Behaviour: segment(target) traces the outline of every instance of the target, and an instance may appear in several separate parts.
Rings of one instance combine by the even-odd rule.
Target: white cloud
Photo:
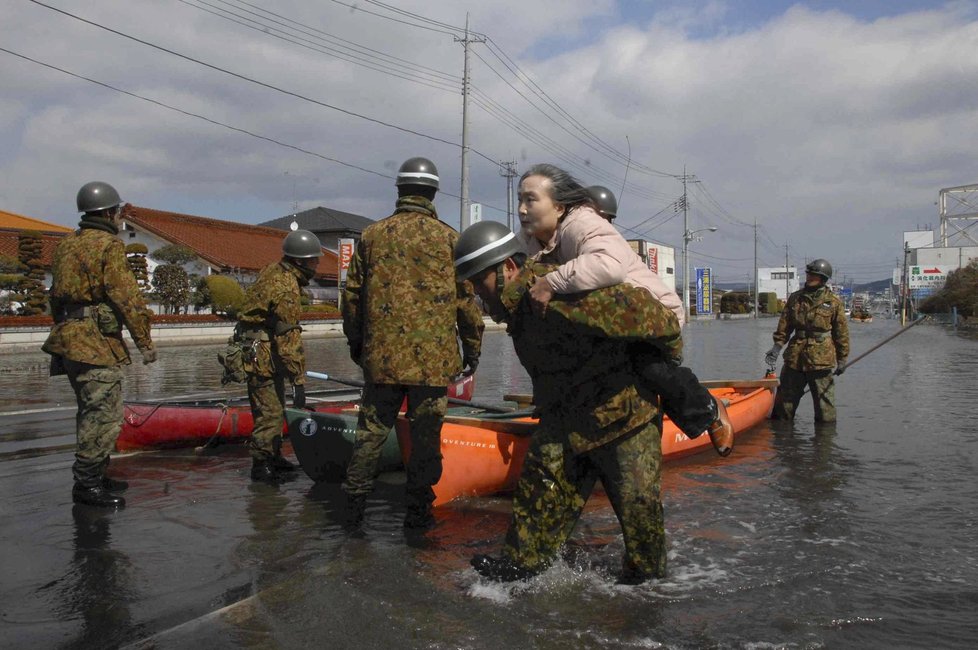
[[[630,142],[634,163],[622,201],[621,222],[635,224],[663,208],[681,192],[679,182],[641,174],[639,165],[680,174],[684,164],[728,211],[748,223],[756,217],[774,241],[788,241],[798,256],[833,255],[836,266],[864,269],[874,280],[893,258],[903,228],[937,220],[934,201],[940,188],[973,182],[978,156],[971,135],[978,130],[978,27],[973,2],[865,22],[840,11],[815,12],[798,5],[758,26],[750,26],[733,6],[719,3],[592,32],[621,14],[615,3],[585,1],[459,3],[447,1],[398,3],[400,7],[452,25],[463,25],[467,10],[474,30],[486,33],[564,109],[600,138],[623,153]],[[78,186],[94,178],[106,179],[137,204],[255,222],[289,213],[294,198],[302,208],[320,204],[376,217],[388,212],[394,195],[391,181],[181,115],[0,53],[0,208],[68,224],[75,222],[71,201]],[[230,125],[388,175],[410,155],[426,155],[438,162],[446,192],[459,193],[459,148],[395,130],[274,91],[152,49],[28,3],[18,3],[0,28],[0,39],[6,48]],[[172,0],[136,4],[119,0],[84,4],[51,0],[57,6],[124,32],[309,98],[457,144],[461,122],[459,94],[415,84],[269,37]],[[565,163],[564,151],[591,166],[569,168],[584,181],[619,189],[625,166],[585,146],[549,118],[558,119],[553,107],[530,108],[482,60],[517,84],[487,45],[474,45],[471,77],[481,101],[493,100],[562,148],[560,158],[472,106],[470,171],[473,200],[504,207],[506,185],[489,159]],[[422,65],[433,84],[460,87],[462,48],[449,34],[411,28],[330,2],[276,2],[274,11],[301,24],[310,42],[325,32],[394,57],[385,65],[397,73],[415,75]],[[719,225],[724,236],[698,242],[696,250],[727,259],[751,258],[753,232],[733,225],[694,193],[692,226]],[[651,234],[672,244],[679,242],[679,218]],[[457,201],[443,195],[437,203],[446,221],[457,224]],[[717,262],[718,270],[740,278],[750,262]],[[390,14],[367,2],[359,8]]]

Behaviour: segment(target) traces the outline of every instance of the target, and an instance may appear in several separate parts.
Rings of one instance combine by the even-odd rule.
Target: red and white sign
[[[351,238],[341,238],[338,243],[339,253],[340,275],[339,281],[344,284],[347,278],[347,273],[353,257],[355,249],[355,240]]]
[[[648,246],[647,253],[648,267],[653,273],[658,274],[658,248],[653,246]]]
[[[920,265],[916,265],[909,268],[908,279],[909,289],[939,289],[943,287],[950,272],[957,269],[958,265],[932,265],[928,266]]]

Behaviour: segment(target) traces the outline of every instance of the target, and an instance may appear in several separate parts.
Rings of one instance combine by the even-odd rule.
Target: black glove
[[[356,365],[360,366],[360,361],[362,354],[362,344],[359,343],[355,344],[349,344],[350,350],[350,358]]]
[[[838,376],[842,375],[845,370],[846,366],[846,361],[839,361],[835,370],[834,375]]]
[[[301,409],[305,408],[306,403],[305,390],[304,385],[293,385],[293,408],[297,409]]]
[[[465,356],[463,359],[463,365],[462,376],[470,376],[474,374],[479,364],[479,357],[475,356]]]
[[[778,356],[783,346],[776,344],[774,344],[770,350],[766,353],[765,357],[765,361],[769,367],[773,367],[777,365]]]

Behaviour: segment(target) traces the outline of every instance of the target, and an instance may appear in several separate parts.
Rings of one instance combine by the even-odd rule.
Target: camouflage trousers
[[[78,409],[76,417],[76,431],[77,443],[74,463],[72,469],[75,482],[85,487],[94,487],[100,484],[122,426],[123,416],[122,383],[123,371],[120,366],[103,367],[81,363],[65,359],[64,363],[70,384],[75,394]]]
[[[661,463],[661,436],[659,428],[653,421],[635,433],[580,455],[574,455],[563,430],[542,424],[534,434],[525,459],[513,502],[513,512],[502,554],[519,566],[536,572],[546,569],[571,534],[597,479],[601,479],[609,500],[622,527],[625,549],[623,568],[625,574],[662,578],[666,572],[666,551],[663,508],[660,491]]]
[[[833,368],[810,371],[799,371],[785,365],[782,370],[771,419],[793,420],[798,406],[807,386],[810,390],[814,402],[815,422],[836,422]]]
[[[252,458],[259,461],[267,460],[272,456],[278,455],[281,446],[285,403],[285,379],[280,376],[270,378],[249,374],[247,381],[248,395],[254,422],[251,440],[249,444]]]
[[[411,454],[406,467],[406,492],[408,508],[426,509],[434,500],[433,486],[440,479],[442,471],[442,457],[440,449],[440,437],[443,419],[447,409],[447,387],[376,384],[368,383],[364,387],[355,442],[351,459],[342,488],[349,496],[366,495],[372,491],[382,448],[395,423],[398,412],[405,396],[407,397],[407,418],[410,425]]]

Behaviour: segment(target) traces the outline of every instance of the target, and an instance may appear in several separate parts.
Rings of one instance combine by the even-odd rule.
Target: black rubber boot
[[[296,465],[281,455],[272,456],[271,462],[277,472],[295,472],[297,469]]]
[[[344,521],[344,527],[349,531],[358,531],[362,529],[366,504],[366,495],[347,495],[346,511]]]
[[[281,436],[275,436],[272,441],[272,448],[271,461],[275,469],[279,472],[292,472],[296,471],[296,466],[284,457],[281,452],[282,442]]]
[[[408,506],[404,521],[404,528],[414,530],[427,530],[432,528],[437,524],[430,505],[424,506]]]
[[[113,492],[121,492],[126,491],[129,487],[129,483],[126,481],[114,479],[107,476],[102,476],[102,487],[106,490]]]
[[[86,487],[80,484],[75,484],[71,494],[75,503],[98,507],[121,508],[125,506],[125,499],[120,496],[112,494],[105,489],[102,485],[97,485],[93,487]]]
[[[277,485],[283,482],[283,478],[274,465],[270,457],[264,460],[254,459],[250,474],[251,480],[273,485]]]
[[[490,580],[500,582],[525,581],[535,576],[538,572],[521,567],[504,557],[495,558],[484,554],[474,555],[470,562],[471,566],[483,577]]]

